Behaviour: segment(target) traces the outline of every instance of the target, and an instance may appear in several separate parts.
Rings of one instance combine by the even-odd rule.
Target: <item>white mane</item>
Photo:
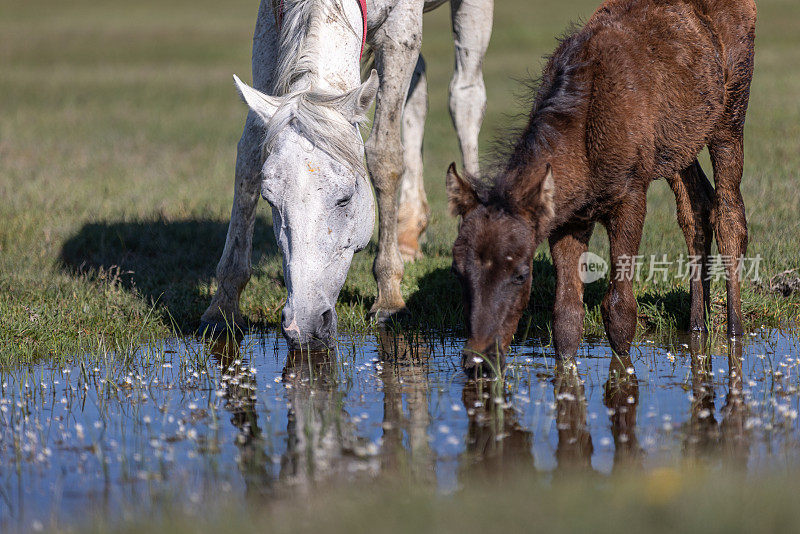
[[[319,27],[325,21],[333,19],[349,25],[340,0],[282,0],[283,13],[279,39],[279,56],[274,85],[274,94],[281,97],[281,105],[266,126],[265,147],[270,150],[277,134],[291,123],[313,144],[361,174],[366,175],[363,159],[363,142],[357,126],[366,121],[366,117],[358,117],[355,125],[346,119],[340,110],[346,96],[313,88],[319,86],[315,63],[320,53]],[[273,0],[273,6],[277,15],[281,0]],[[306,81],[303,89],[293,89],[302,81]],[[353,29],[360,38],[360,33]]]

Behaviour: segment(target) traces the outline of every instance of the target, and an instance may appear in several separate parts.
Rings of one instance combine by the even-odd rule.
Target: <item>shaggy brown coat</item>
[[[528,123],[490,187],[482,187],[458,175],[453,165],[448,172],[447,185],[451,213],[463,217],[453,249],[454,271],[462,283],[469,338],[463,355],[467,368],[479,367],[476,353],[502,359],[529,298],[532,260],[536,247],[548,237],[558,279],[552,324],[557,355],[568,358],[577,352],[584,321],[583,286],[579,273],[579,259],[586,250],[595,222],[603,223],[609,234],[611,255],[608,292],[601,307],[610,346],[618,355],[628,354],[637,323],[637,304],[632,291],[633,267],[625,258],[637,255],[646,211],[646,191],[653,180],[665,177],[676,195],[678,218],[691,255],[702,256],[702,276],[691,282],[691,329],[703,331],[709,306],[708,259],[714,233],[723,256],[737,260],[746,253],[747,233],[744,204],[740,191],[743,163],[743,132],[753,70],[756,6],[752,0],[608,0],[597,10],[585,26],[564,39],[545,68]],[[728,328],[731,336],[743,334],[738,262],[727,265]],[[708,145],[714,169],[715,188],[708,182],[696,156]]]

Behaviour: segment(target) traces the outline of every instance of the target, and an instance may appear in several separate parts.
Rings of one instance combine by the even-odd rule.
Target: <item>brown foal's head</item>
[[[461,283],[468,338],[461,357],[465,370],[471,374],[487,372],[489,366],[483,364],[487,360],[499,369],[504,363],[504,357],[530,296],[532,260],[537,246],[546,236],[546,232],[553,215],[553,179],[549,165],[537,176],[531,176],[513,188],[497,188],[485,194],[476,190],[472,184],[458,175],[452,163],[448,171],[446,182],[450,213],[461,218],[458,235],[453,247],[453,271]]]

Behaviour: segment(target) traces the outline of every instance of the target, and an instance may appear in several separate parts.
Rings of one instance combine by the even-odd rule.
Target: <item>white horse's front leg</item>
[[[261,189],[261,167],[263,163],[262,144],[264,133],[262,123],[253,112],[249,112],[241,139],[238,144],[232,212],[224,249],[216,271],[218,287],[210,305],[201,318],[200,332],[207,330],[224,331],[227,327],[242,326],[243,322],[239,309],[239,298],[251,275],[252,240],[256,216],[256,209]],[[256,88],[272,92],[271,81],[277,59],[277,31],[270,0],[262,0],[255,29],[252,64],[254,84]]]
[[[491,35],[493,18],[493,0],[451,0],[451,14],[455,45],[455,67],[450,86],[450,112],[458,137],[463,159],[464,167],[468,173],[475,175],[479,174],[478,151],[478,139],[486,107],[486,91],[483,78],[482,65]]]
[[[398,220],[398,245],[403,261],[411,261],[421,258],[420,238],[428,226],[429,209],[424,187],[423,172],[423,142],[425,123],[428,110],[426,67],[423,57],[420,55],[412,78],[404,112],[402,138],[404,153],[404,171],[400,186]]]
[[[261,188],[260,174],[262,157],[261,142],[264,136],[262,124],[253,112],[249,112],[243,134],[238,145],[233,204],[225,246],[216,271],[218,287],[210,305],[201,318],[201,331],[209,329],[223,332],[227,327],[242,326],[243,322],[239,309],[239,298],[250,277],[251,265],[252,240],[256,215],[256,210]]]
[[[375,65],[380,75],[380,86],[378,91],[372,132],[366,143],[366,154],[367,164],[377,197],[379,216],[379,229],[378,250],[373,269],[378,288],[377,299],[371,310],[371,314],[383,318],[402,310],[405,306],[400,287],[404,269],[398,246],[398,187],[404,171],[403,142],[401,137],[403,114],[411,80],[418,57],[421,43],[423,0],[400,0],[392,9],[385,21],[372,35],[370,43],[375,51]]]

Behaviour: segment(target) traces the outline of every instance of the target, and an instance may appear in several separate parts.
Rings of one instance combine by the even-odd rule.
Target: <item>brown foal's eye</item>
[[[518,272],[512,277],[511,282],[516,285],[520,285],[524,284],[527,279],[529,275],[529,272],[526,268],[526,270]]]

